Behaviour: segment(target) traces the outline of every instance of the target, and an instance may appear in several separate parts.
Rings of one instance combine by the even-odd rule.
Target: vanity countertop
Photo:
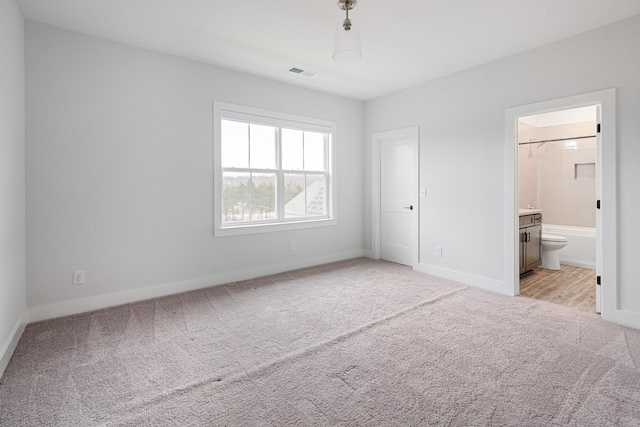
[[[519,216],[534,214],[541,213],[543,212],[543,210],[538,208],[526,209],[520,208],[519,211]]]

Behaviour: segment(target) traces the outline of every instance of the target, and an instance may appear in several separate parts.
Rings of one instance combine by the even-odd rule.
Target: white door
[[[382,259],[410,266],[417,262],[418,214],[417,198],[418,174],[417,168],[418,162],[418,140],[417,135],[385,139],[381,140],[380,153],[381,208],[380,253]]]
[[[596,206],[596,255],[595,259],[596,263],[596,276],[601,278],[602,270],[602,216],[601,211],[599,206]],[[602,164],[601,160],[602,146],[602,141],[601,134],[599,131],[601,120],[601,107],[599,104],[596,108],[596,122],[598,127],[598,131],[596,134],[597,160],[596,167],[596,173],[600,178],[602,175]],[[602,300],[602,286],[596,283],[596,312],[601,314]],[[596,181],[596,199],[600,204],[601,194],[601,179],[597,178]]]

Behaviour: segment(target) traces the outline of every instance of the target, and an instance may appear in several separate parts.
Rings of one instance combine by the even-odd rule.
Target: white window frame
[[[215,237],[250,234],[268,232],[292,230],[337,225],[337,186],[335,153],[336,129],[336,122],[272,111],[222,102],[215,100],[213,106],[214,130],[213,156],[214,212],[214,221],[213,232]],[[313,131],[321,131],[329,134],[329,140],[327,146],[327,184],[326,188],[327,196],[327,215],[320,218],[316,217],[289,219],[282,219],[282,212],[278,212],[278,219],[274,221],[233,223],[223,223],[222,200],[222,188],[223,180],[221,126],[222,119],[234,119],[256,123]],[[288,172],[279,168],[277,172],[281,174]],[[302,171],[291,171],[297,173]]]

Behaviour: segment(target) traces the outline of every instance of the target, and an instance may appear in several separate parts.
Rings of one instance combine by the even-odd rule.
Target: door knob
[[[403,207],[406,209],[413,210],[413,205],[411,205],[407,207]]]

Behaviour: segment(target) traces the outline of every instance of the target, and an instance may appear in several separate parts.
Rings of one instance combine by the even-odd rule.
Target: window
[[[332,157],[335,126],[332,122],[216,102],[214,108],[215,135],[214,140],[214,234],[218,236],[311,227],[335,224],[335,177],[332,170],[333,161]]]

